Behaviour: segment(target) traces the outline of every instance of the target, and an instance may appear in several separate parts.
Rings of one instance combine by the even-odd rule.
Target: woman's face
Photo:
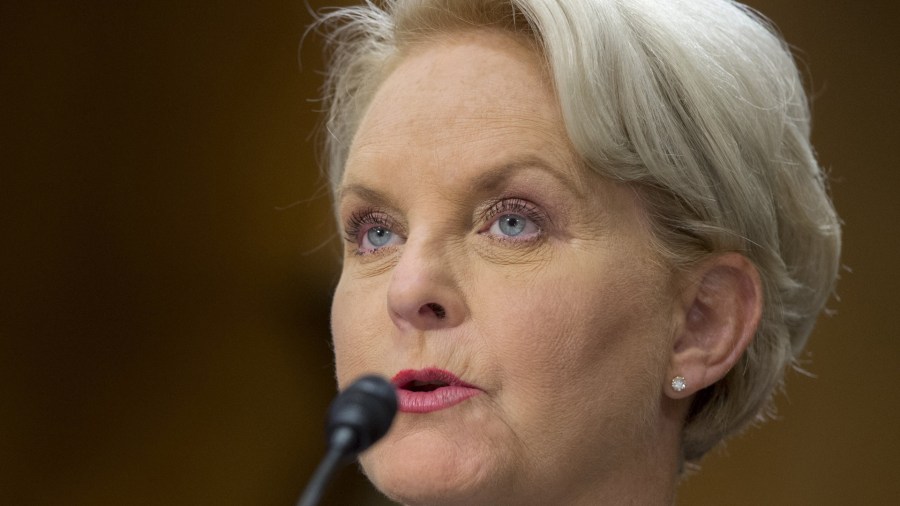
[[[663,431],[660,412],[666,371],[678,314],[670,272],[652,251],[643,213],[631,189],[602,179],[582,166],[569,143],[555,95],[535,52],[509,36],[497,33],[478,32],[448,36],[406,54],[377,92],[354,138],[339,195],[340,217],[346,237],[343,271],[334,299],[332,321],[339,387],[370,371],[393,379],[400,389],[401,409],[389,434],[361,458],[366,473],[380,489],[401,502],[437,504],[570,503],[648,463]]]

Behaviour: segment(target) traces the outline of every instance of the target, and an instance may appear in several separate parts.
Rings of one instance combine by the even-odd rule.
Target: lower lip
[[[444,386],[428,392],[420,392],[401,389],[398,389],[398,399],[399,411],[409,413],[427,413],[442,410],[463,402],[472,397],[481,393],[481,390],[473,388],[461,386]]]

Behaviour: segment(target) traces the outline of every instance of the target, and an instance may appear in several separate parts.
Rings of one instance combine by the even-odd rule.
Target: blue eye
[[[513,215],[503,215],[498,220],[498,226],[500,231],[505,235],[513,237],[520,235],[525,229],[527,223],[527,219],[521,216]]]
[[[349,217],[345,226],[345,239],[356,251],[360,255],[367,255],[378,251],[384,248],[401,244],[405,241],[403,235],[396,233],[398,229],[402,230],[389,215],[376,209],[364,209],[354,213]]]
[[[485,220],[491,223],[479,233],[485,233],[497,239],[523,243],[535,241],[543,235],[542,224],[547,222],[546,213],[539,207],[525,199],[515,198],[507,198],[494,203],[485,213]]]
[[[375,225],[359,231],[357,243],[358,247],[358,252],[364,254],[373,253],[387,247],[404,243],[403,237],[397,234],[387,225]]]
[[[375,248],[381,247],[387,245],[391,240],[393,233],[385,227],[376,226],[369,229],[366,233],[366,238],[371,246]]]
[[[492,222],[488,230],[489,234],[502,238],[520,240],[527,240],[532,239],[540,235],[541,230],[534,219],[518,214],[502,214],[496,220]]]

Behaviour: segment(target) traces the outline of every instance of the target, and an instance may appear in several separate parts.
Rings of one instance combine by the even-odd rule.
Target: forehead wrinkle
[[[366,167],[378,168],[395,167],[399,170],[404,166],[418,166],[423,171],[455,179],[460,175],[497,165],[538,165],[559,176],[552,167],[574,167],[578,165],[572,158],[567,139],[561,138],[551,122],[538,118],[527,118],[524,114],[520,119],[463,117],[448,121],[440,136],[428,136],[416,124],[391,125],[392,135],[379,134],[384,129],[372,129],[357,138],[348,161],[348,174],[356,172],[365,179]],[[581,179],[577,173],[566,184],[579,194],[577,186]]]
[[[436,111],[432,108],[427,111],[414,108],[398,118],[385,114],[368,116],[357,131],[352,147],[352,151],[381,151],[397,146],[408,146],[409,141],[424,138],[442,142],[437,147],[448,146],[448,140],[464,136],[474,131],[483,134],[505,135],[525,131],[535,134],[537,139],[557,144],[568,139],[560,139],[556,118],[548,118],[526,107],[484,109],[462,112],[458,110]],[[437,125],[441,130],[441,136],[435,139],[427,133]],[[392,132],[388,137],[383,132]]]

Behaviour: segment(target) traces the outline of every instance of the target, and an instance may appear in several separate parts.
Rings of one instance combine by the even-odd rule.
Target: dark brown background
[[[327,197],[317,166],[310,133],[317,118],[315,97],[320,78],[319,40],[307,41],[298,66],[298,42],[311,17],[301,1],[223,2],[5,2],[0,8],[0,118],[0,238],[0,504],[141,505],[291,505],[323,452],[322,415],[333,391],[327,319],[330,294],[339,272]],[[680,504],[896,504],[900,498],[900,359],[895,292],[898,286],[898,99],[898,10],[891,2],[793,1],[759,0],[752,2],[779,25],[809,71],[815,100],[815,140],[822,163],[832,172],[834,198],[845,223],[845,265],[836,317],[822,319],[810,343],[808,368],[817,378],[789,375],[789,395],[779,399],[783,420],[750,432],[706,460],[703,471],[682,488]],[[371,492],[353,469],[347,469],[331,490],[329,504],[364,504]]]

